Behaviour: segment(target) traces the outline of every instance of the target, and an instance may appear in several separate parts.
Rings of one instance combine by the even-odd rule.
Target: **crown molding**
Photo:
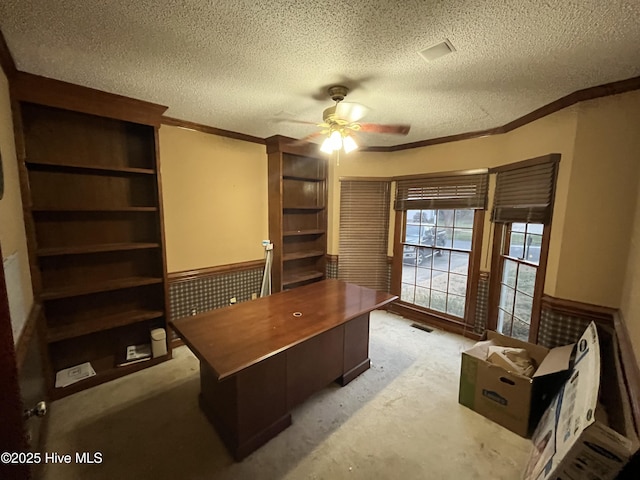
[[[174,126],[191,130],[219,136],[265,145],[267,140],[261,138],[228,130],[221,129],[197,123],[166,116],[162,116],[161,121],[162,125]]]
[[[59,108],[121,120],[159,127],[161,115],[168,107],[160,105],[62,81],[18,71],[10,84],[12,97],[19,101],[29,102],[47,106]]]

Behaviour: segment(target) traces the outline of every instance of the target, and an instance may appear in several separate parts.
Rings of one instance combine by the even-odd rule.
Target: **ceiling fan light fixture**
[[[337,130],[334,130],[331,134],[329,138],[332,150],[339,150],[341,149],[343,145],[343,141],[341,133]]]
[[[349,153],[357,149],[358,145],[352,136],[348,135],[343,139],[343,146],[345,153]]]
[[[331,154],[333,151],[331,139],[328,136],[323,142],[321,147],[320,150],[324,153]]]

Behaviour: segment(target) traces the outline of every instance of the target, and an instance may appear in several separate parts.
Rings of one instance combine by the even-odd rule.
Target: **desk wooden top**
[[[291,290],[274,294],[266,297],[218,309],[198,315],[175,320],[170,323],[198,358],[207,363],[221,380],[265,359],[361,315],[394,301],[397,296],[333,279],[329,279]],[[303,313],[300,317],[293,316],[295,312]]]

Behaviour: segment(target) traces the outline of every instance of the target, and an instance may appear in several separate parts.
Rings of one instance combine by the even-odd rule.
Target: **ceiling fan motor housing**
[[[328,89],[328,93],[333,101],[338,102],[342,101],[347,95],[349,91],[348,87],[338,85],[337,86],[333,86]]]

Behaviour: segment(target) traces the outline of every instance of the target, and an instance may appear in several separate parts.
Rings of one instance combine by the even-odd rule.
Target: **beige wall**
[[[556,293],[558,297],[616,308],[620,306],[622,286],[626,268],[640,169],[640,139],[637,120],[640,116],[640,92],[636,92],[601,98],[579,104],[574,159],[569,185],[561,253],[559,263]]]
[[[329,253],[338,255],[339,231],[339,177],[345,176],[350,177],[391,176],[424,173],[441,172],[492,167],[552,153],[562,153],[557,188],[545,290],[549,294],[555,293],[568,188],[568,181],[572,163],[577,115],[575,106],[555,113],[526,125],[506,134],[490,136],[389,153],[362,153],[341,158],[339,167],[331,161],[332,171],[329,190],[331,196],[330,211]],[[486,212],[481,265],[482,270],[490,270],[489,248],[491,240],[490,213]],[[489,206],[492,201],[494,182],[493,177],[490,183]]]
[[[25,314],[28,314],[33,304],[33,294],[29,269],[28,257],[17,166],[9,91],[7,78],[0,69],[0,153],[2,157],[2,162],[5,184],[3,197],[0,201],[0,245],[2,249],[2,254],[5,258],[17,252],[20,269],[21,287],[24,299]],[[12,318],[12,323],[18,320]]]
[[[160,155],[168,271],[174,272],[255,260],[263,258],[264,252],[261,241],[268,238],[267,160],[265,146],[171,126],[160,127]]]
[[[631,237],[630,248],[624,280],[621,304],[620,310],[625,321],[635,352],[636,359],[640,368],[640,188],[638,192]]]

